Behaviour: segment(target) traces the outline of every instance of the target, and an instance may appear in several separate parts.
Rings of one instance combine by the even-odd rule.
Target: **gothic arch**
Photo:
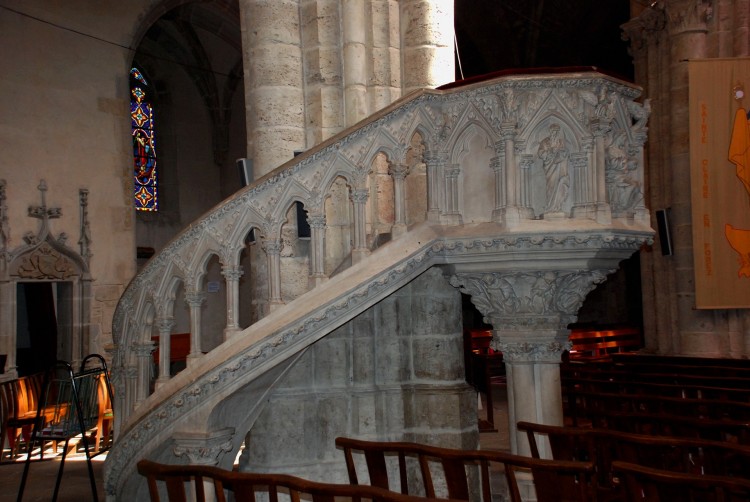
[[[64,342],[70,354],[59,354],[77,365],[89,351],[88,345],[91,304],[91,279],[88,260],[91,256],[88,215],[88,190],[81,189],[80,194],[81,222],[80,253],[65,244],[68,236],[62,233],[55,237],[50,230],[50,221],[61,217],[62,209],[58,207],[48,207],[46,203],[47,184],[42,179],[38,187],[41,195],[41,204],[29,206],[29,216],[39,220],[39,228],[36,234],[29,232],[24,236],[25,244],[10,250],[4,248],[5,241],[0,248],[0,332],[7,335],[0,338],[0,353],[7,354],[5,373],[12,377],[17,376],[17,346],[18,336],[17,297],[19,284],[61,284],[56,301],[70,307],[63,312],[57,312],[63,317],[55,320],[63,330]],[[4,203],[4,189],[0,198],[0,209]],[[1,230],[7,234],[7,222]]]

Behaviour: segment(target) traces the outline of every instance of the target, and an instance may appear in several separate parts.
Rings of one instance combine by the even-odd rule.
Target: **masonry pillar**
[[[267,173],[293,157],[294,150],[305,149],[305,138],[303,74],[299,16],[299,0],[240,0],[245,76],[245,93],[247,108],[248,156],[253,159],[253,166],[256,179]]]
[[[205,293],[200,291],[192,291],[185,294],[185,300],[189,307],[190,313],[190,325],[191,329],[190,336],[190,351],[187,357],[187,364],[189,365],[194,361],[202,356],[201,339],[202,335],[201,328],[201,320],[202,322],[201,309],[202,305],[206,297]]]
[[[403,83],[404,94],[420,88],[435,87],[455,80],[454,45],[453,30],[454,0],[401,0],[399,3],[401,22]]]
[[[159,374],[155,384],[157,388],[167,382],[171,377],[170,367],[171,351],[171,333],[172,329],[175,324],[174,318],[170,317],[162,317],[157,320],[157,324],[159,332]]]
[[[151,380],[152,354],[155,348],[154,341],[150,341],[134,344],[132,349],[135,353],[137,366],[137,373],[136,382],[137,380],[136,396],[134,408],[141,404],[150,394],[149,384]]]
[[[347,126],[353,125],[369,115],[367,96],[367,29],[366,18],[367,12],[365,0],[342,0],[343,51],[344,67],[343,75],[345,114],[345,121]]]
[[[461,173],[461,167],[457,164],[453,164],[444,168],[445,178],[445,194],[444,207],[442,208],[441,223],[445,224],[454,225],[463,223],[459,205],[460,201],[459,196],[460,192],[459,181],[459,177]]]
[[[524,216],[531,217],[520,207],[522,199],[521,193],[522,181],[515,153],[516,120],[504,120],[501,126],[502,140],[495,145],[496,157],[492,159],[491,166],[495,173],[495,209],[493,213],[496,222],[512,227],[518,225]]]
[[[392,229],[392,235],[394,239],[406,232],[406,204],[404,188],[405,178],[409,171],[408,167],[404,164],[391,163],[389,166],[389,171],[394,181],[394,223]]]
[[[370,254],[366,242],[366,204],[369,197],[368,190],[363,188],[353,189],[350,197],[354,207],[354,233],[352,255],[352,264],[356,264]]]
[[[445,163],[445,155],[430,149],[425,151],[424,160],[426,166],[427,182],[427,221],[434,223],[438,223],[440,219],[440,205],[441,181],[442,174]]]
[[[319,285],[327,278],[325,274],[325,235],[326,219],[324,214],[311,214],[307,216],[311,231],[311,242],[310,253],[311,273],[309,283],[310,289]]]
[[[559,366],[562,352],[568,347],[569,324],[575,321],[577,312],[587,293],[606,277],[605,272],[576,269],[540,270],[514,268],[510,270],[491,272],[460,272],[451,277],[451,283],[463,292],[471,295],[472,301],[493,327],[493,347],[503,352],[507,375],[510,435],[512,452],[529,456],[530,450],[525,435],[518,432],[515,425],[520,420],[552,425],[562,425],[563,421]],[[543,450],[539,452],[549,457],[549,452]]]
[[[690,119],[689,112],[688,60],[706,57],[706,20],[710,13],[710,2],[704,1],[673,0],[666,3],[667,27],[670,37],[669,95],[670,109],[669,135],[667,139],[670,151],[666,178],[671,185],[670,219],[674,246],[675,291],[678,319],[676,346],[676,353],[686,354],[705,352],[705,346],[717,346],[714,333],[703,326],[715,326],[714,312],[695,309],[694,265],[693,260],[691,186],[690,177],[689,128]]]
[[[226,313],[227,319],[224,331],[224,339],[226,340],[234,334],[240,331],[240,327],[238,323],[239,307],[239,281],[243,274],[242,266],[231,265],[222,267],[222,274],[225,278],[227,295],[226,300]]]
[[[280,239],[263,239],[262,244],[263,248],[267,255],[268,271],[268,295],[270,308],[272,310],[283,304],[281,293],[281,273],[280,266],[281,262],[280,257],[282,243]]]

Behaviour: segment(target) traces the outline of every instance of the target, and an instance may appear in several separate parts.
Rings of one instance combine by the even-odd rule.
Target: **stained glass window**
[[[154,119],[149,86],[142,74],[137,68],[132,68],[130,72],[131,92],[131,116],[134,162],[134,196],[136,209],[144,211],[158,211],[157,180],[157,160],[154,133]]]

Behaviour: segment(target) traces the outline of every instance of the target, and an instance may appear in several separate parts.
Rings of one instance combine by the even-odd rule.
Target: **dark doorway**
[[[17,322],[16,363],[19,376],[24,376],[42,371],[51,366],[57,358],[58,350],[57,310],[55,288],[55,283],[43,282],[17,283]]]

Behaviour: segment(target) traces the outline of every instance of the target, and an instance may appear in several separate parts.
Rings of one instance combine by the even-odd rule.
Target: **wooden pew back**
[[[594,500],[593,464],[589,462],[575,462],[535,459],[498,451],[466,450],[443,448],[408,442],[377,442],[338,437],[335,444],[344,450],[348,474],[352,484],[360,484],[354,459],[356,453],[364,458],[371,484],[386,489],[400,489],[402,493],[414,493],[418,488],[429,497],[436,496],[435,480],[443,475],[449,498],[468,500],[471,492],[471,480],[478,469],[481,498],[484,502],[491,502],[493,496],[490,479],[492,470],[504,472],[507,482],[511,502],[521,502],[521,493],[516,475],[519,470],[531,471],[538,501],[583,501]],[[418,463],[420,482],[413,488],[409,486],[408,459]],[[397,460],[399,479],[398,488],[390,482],[388,474],[388,457]]]
[[[293,476],[281,474],[265,474],[236,472],[210,466],[188,465],[171,465],[161,464],[147,460],[141,460],[137,465],[138,472],[147,478],[150,498],[152,502],[161,502],[164,494],[169,502],[186,502],[191,499],[200,502],[212,501],[225,502],[230,491],[235,502],[254,502],[264,496],[271,502],[277,502],[281,499],[296,502],[307,500],[314,502],[331,502],[342,500],[384,502],[438,502],[433,499],[406,495],[373,486],[314,482]],[[163,484],[163,491],[159,489],[159,484]],[[440,502],[448,502],[444,498]]]

